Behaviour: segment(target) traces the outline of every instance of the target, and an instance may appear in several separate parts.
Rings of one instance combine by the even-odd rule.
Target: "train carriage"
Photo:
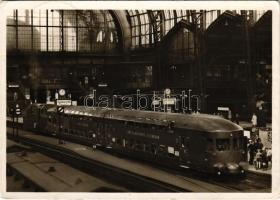
[[[186,168],[192,168],[200,171],[220,174],[237,174],[244,173],[241,165],[246,162],[246,141],[241,127],[229,121],[219,117],[203,114],[188,114],[168,113],[134,110],[95,108],[90,108],[79,106],[66,106],[62,115],[58,114],[56,105],[33,104],[26,110],[26,114],[24,118],[24,127],[27,129],[55,135],[77,142],[83,143],[94,147],[99,146],[106,148],[111,148],[113,151],[133,157],[155,162],[162,165],[174,166],[178,166]]]

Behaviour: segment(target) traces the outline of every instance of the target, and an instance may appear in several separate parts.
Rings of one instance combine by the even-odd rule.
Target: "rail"
[[[139,191],[139,187],[142,192],[191,192],[184,189],[175,186],[160,182],[156,180],[145,177],[114,167],[83,157],[74,152],[70,150],[63,149],[63,148],[41,142],[39,141],[26,138],[20,136],[16,138],[8,134],[8,139],[12,140],[16,140],[26,145],[31,146],[40,152],[70,165],[88,173],[96,175],[109,180],[116,183],[120,184],[120,179],[123,186],[132,190],[133,191]]]

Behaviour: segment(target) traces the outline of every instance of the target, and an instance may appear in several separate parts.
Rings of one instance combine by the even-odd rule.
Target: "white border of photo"
[[[215,200],[222,199],[262,199],[280,199],[280,150],[279,146],[280,142],[279,138],[280,134],[279,124],[279,107],[280,101],[279,96],[280,92],[279,87],[279,56],[279,3],[276,1],[202,1],[71,1],[10,1],[0,2],[0,36],[0,82],[0,106],[0,118],[1,122],[0,131],[0,167],[1,177],[0,186],[2,198],[33,199],[111,199],[155,199],[162,200],[167,199],[171,200],[180,199],[211,199]],[[272,57],[273,85],[272,95],[273,101],[272,140],[273,157],[272,178],[272,193],[241,193],[53,193],[55,192],[48,193],[36,192],[38,193],[12,192],[6,192],[6,114],[6,87],[6,17],[8,12],[14,9],[101,9],[105,10],[114,9],[120,10],[131,9],[166,9],[170,10],[183,9],[187,10],[194,9],[204,9],[208,10],[212,9],[233,10],[237,9],[250,10],[272,10],[273,20],[272,19],[273,35],[273,53]]]

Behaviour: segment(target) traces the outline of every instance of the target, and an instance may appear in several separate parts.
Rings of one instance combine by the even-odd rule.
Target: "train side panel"
[[[216,173],[229,166],[230,162],[234,166],[244,160],[244,144],[238,140],[242,136],[241,132],[237,134],[232,133],[216,133],[191,130],[184,128],[171,127],[167,125],[162,125],[150,123],[142,123],[131,120],[114,119],[110,117],[105,117],[105,114],[109,116],[110,112],[106,111],[103,117],[69,113],[58,116],[55,105],[49,109],[41,109],[37,106],[31,106],[25,117],[25,127],[34,131],[40,129],[41,132],[56,135],[60,134],[65,139],[95,147],[109,148],[113,151],[133,157],[159,163],[159,165],[189,167],[204,172],[209,172]]]

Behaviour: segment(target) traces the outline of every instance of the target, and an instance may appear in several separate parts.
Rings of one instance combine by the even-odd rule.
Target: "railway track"
[[[44,143],[30,139],[22,137],[18,137],[16,140],[20,142],[25,145],[30,146],[36,150],[46,155],[54,158],[70,165],[81,170],[86,172],[109,180],[115,183],[122,184],[122,186],[127,188],[132,191],[151,192],[191,192],[184,189],[175,186],[160,182],[156,180],[150,179],[146,177],[142,177],[136,174],[129,172],[110,166],[106,165],[102,163],[85,158],[77,154],[77,153]],[[15,138],[9,135],[8,134],[8,139],[15,140]]]
[[[136,160],[139,162],[144,164],[148,164],[166,172],[174,174],[190,182],[194,179],[209,183],[232,191],[233,192],[271,192],[271,187],[272,183],[271,180],[271,176],[253,173],[247,170],[244,176],[237,177],[231,176],[233,177],[220,177],[214,176],[210,174],[206,174],[190,169],[175,168],[171,168],[163,166],[159,166],[153,163],[142,160]],[[113,153],[114,155],[122,158],[125,156]],[[132,158],[125,157],[129,159],[135,160]],[[105,151],[109,151],[106,148]],[[109,149],[110,154],[111,153]]]
[[[218,177],[200,173],[196,171],[189,169],[173,169],[162,167],[160,167],[160,169],[165,170],[170,173],[176,174],[181,177],[187,180],[195,179],[207,182],[216,185],[220,187],[224,187],[226,189],[232,190],[232,192],[271,192],[271,175],[270,177],[256,174],[251,172],[246,172],[245,176],[239,177]]]

